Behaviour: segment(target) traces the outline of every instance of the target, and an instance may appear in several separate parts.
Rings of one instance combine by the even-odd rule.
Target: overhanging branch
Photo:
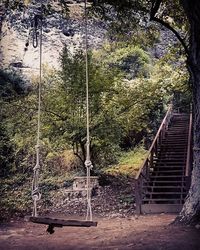
[[[161,19],[156,17],[156,13],[157,13],[161,4],[162,0],[154,0],[152,6],[150,14],[150,21],[154,21],[161,24],[162,25],[174,33],[174,34],[180,42],[184,49],[186,54],[189,55],[189,50],[184,40],[176,30],[168,23],[167,23]]]
[[[155,16],[159,9],[161,4],[162,0],[153,0],[152,2],[152,6],[150,14],[150,17],[155,17]]]

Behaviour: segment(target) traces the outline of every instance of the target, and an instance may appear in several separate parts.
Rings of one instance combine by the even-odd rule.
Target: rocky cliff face
[[[32,46],[31,21],[33,19],[34,15],[38,13],[38,5],[33,3],[29,7],[26,11],[13,10],[8,12],[1,21],[0,59],[1,67],[7,68],[12,67],[19,69],[29,77],[33,74],[37,74],[39,65],[39,47],[35,48]],[[70,15],[68,19],[64,19],[59,11],[55,9],[60,7],[56,5],[56,1],[52,1],[52,5],[56,11],[46,17],[43,22],[43,37],[42,35],[43,42],[42,57],[43,64],[47,64],[51,67],[59,68],[59,57],[64,45],[67,45],[72,53],[78,48],[84,46],[84,33],[83,4],[78,1],[69,1]],[[90,19],[88,23],[88,29],[89,47],[99,47],[105,38],[106,30],[105,25],[99,21]],[[29,39],[29,46],[25,46]]]
[[[39,70],[39,48],[34,48],[32,45],[32,32],[31,23],[35,15],[39,13],[40,5],[41,2],[45,2],[45,0],[32,0],[30,6],[25,10],[6,10],[0,2],[0,29],[1,33],[0,48],[0,67],[18,69],[30,79],[32,75],[38,74]],[[84,4],[82,0],[73,0],[67,1],[70,11],[68,19],[62,17],[61,8],[56,0],[49,0],[52,9],[52,13],[44,18],[43,23],[43,47],[42,60],[43,64],[52,67],[59,68],[59,60],[60,54],[64,45],[68,46],[69,50],[73,53],[78,48],[84,46],[84,36],[85,31],[83,14],[84,12]],[[98,48],[105,41],[107,28],[106,24],[96,19],[89,19],[88,24],[88,30],[89,46],[92,48]],[[176,40],[171,32],[161,28],[160,39],[153,47],[148,49],[153,58],[160,58],[166,53],[170,44],[172,45],[176,43]],[[29,47],[25,46],[29,39]]]

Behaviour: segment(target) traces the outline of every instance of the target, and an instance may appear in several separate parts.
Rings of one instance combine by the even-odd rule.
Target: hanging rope
[[[32,43],[34,48],[37,48],[38,46],[38,30],[39,20],[41,20],[41,16],[39,15],[35,15],[33,21],[33,25],[32,23],[33,27],[33,39]]]
[[[88,220],[92,221],[93,217],[92,213],[91,198],[91,170],[93,166],[90,157],[90,135],[89,110],[89,83],[88,56],[88,25],[87,6],[87,0],[85,0],[85,53],[86,77],[86,122],[87,132],[86,151],[86,157],[85,166],[87,170],[87,209],[86,220]]]
[[[37,15],[34,19],[35,20],[35,24],[33,38],[33,46],[34,48],[38,46],[38,39],[36,43],[34,43],[34,38],[37,38],[38,26],[40,23],[40,38],[39,36],[40,42],[39,46],[40,56],[40,61],[39,66],[40,70],[39,74],[38,93],[38,114],[37,133],[37,143],[35,147],[36,149],[36,164],[34,168],[33,169],[34,173],[32,185],[32,189],[33,209],[33,216],[36,217],[38,216],[37,211],[37,200],[38,202],[41,198],[41,194],[39,188],[39,181],[40,161],[40,147],[41,119],[41,95],[42,75],[42,17]],[[36,20],[37,18],[37,22]]]

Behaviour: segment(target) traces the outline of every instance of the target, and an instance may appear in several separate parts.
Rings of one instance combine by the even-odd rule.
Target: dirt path
[[[200,230],[188,227],[177,227],[169,225],[175,217],[172,215],[155,215],[153,216],[142,216],[138,218],[133,217],[127,218],[98,219],[98,228],[72,228],[68,227],[62,228],[57,228],[55,233],[52,235],[46,234],[46,226],[23,222],[15,222],[0,225],[0,250],[18,249],[23,250],[25,249],[32,250],[36,249],[41,250],[49,249],[53,250],[82,249],[120,249],[149,250],[163,250],[167,249],[174,250],[200,250]]]

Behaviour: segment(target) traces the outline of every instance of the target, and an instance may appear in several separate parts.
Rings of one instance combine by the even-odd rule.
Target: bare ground
[[[162,215],[141,216],[137,218],[136,216],[131,216],[128,218],[96,218],[99,226],[91,228],[71,228],[73,227],[56,228],[55,233],[51,235],[47,234],[45,225],[32,224],[31,222],[15,221],[0,225],[0,250],[18,249],[22,250],[26,249],[33,250],[51,249],[52,250],[83,249],[123,249],[146,250],[200,250],[200,230],[190,227],[180,227],[170,225],[176,216],[170,215],[160,214]],[[62,217],[62,215],[58,215],[56,217]]]

